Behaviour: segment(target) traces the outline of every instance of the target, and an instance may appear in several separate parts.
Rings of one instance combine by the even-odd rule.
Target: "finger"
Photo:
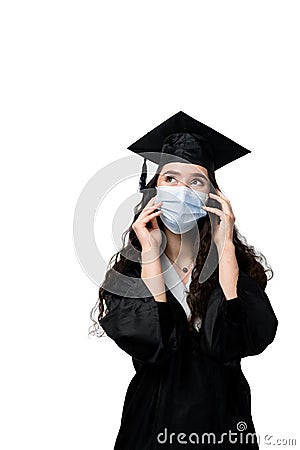
[[[151,216],[151,211],[156,208],[156,205],[153,205],[153,207],[141,212],[140,216],[138,217],[137,222],[144,222],[142,221],[146,220],[146,223],[149,219],[150,214]],[[159,210],[154,213],[161,212],[163,211]]]
[[[149,200],[148,204],[153,204],[155,201],[155,197],[157,196],[152,196],[154,197],[151,197],[150,202]]]
[[[216,190],[220,197],[222,197],[222,198],[230,203],[230,200],[224,195],[225,194],[220,191],[221,190],[216,189]]]
[[[209,195],[209,197],[211,197],[215,199],[221,203],[221,204],[225,204],[226,200],[222,197],[220,195],[216,194],[210,192]]]
[[[143,220],[146,218],[147,219],[154,211],[155,209],[159,208],[160,205],[159,204],[155,204],[155,205],[152,206],[154,207],[150,207],[148,208],[140,214],[140,218],[138,219]],[[159,212],[157,211],[155,211],[155,212]],[[158,210],[160,211],[162,210]]]
[[[227,214],[231,214],[232,210],[231,208],[231,204],[230,204],[228,199],[224,198],[219,195],[213,193],[209,193],[209,197],[215,199],[221,203],[223,211],[227,213]]]
[[[162,212],[163,211],[159,211],[155,212],[151,214],[150,214],[141,220],[142,223],[146,223],[152,219],[153,218],[161,214]]]
[[[157,202],[159,203],[155,203],[152,205],[147,206],[142,210],[144,211],[148,211],[152,210],[159,205],[163,204],[162,203],[162,201]]]
[[[222,216],[224,215],[224,212],[217,208],[205,206],[202,206],[203,209],[213,213],[221,217]]]
[[[157,196],[155,196],[151,197],[151,198],[145,206],[145,208],[154,204],[155,200],[155,197]]]
[[[155,203],[152,205],[146,206],[142,211],[139,217],[142,218],[144,218],[146,216],[152,211],[160,206],[161,206],[162,202],[161,201],[157,203]]]

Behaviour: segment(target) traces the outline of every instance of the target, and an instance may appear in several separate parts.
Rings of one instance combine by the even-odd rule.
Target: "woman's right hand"
[[[154,212],[152,212],[160,206],[161,206],[162,202],[155,203],[155,197],[152,197],[141,212],[139,216],[136,221],[131,225],[136,234],[141,245],[143,251],[147,251],[151,249],[159,249],[162,241],[162,236],[161,231],[158,225],[156,217],[160,215],[162,212],[161,210]],[[149,221],[152,225],[152,229],[147,229],[146,225]]]

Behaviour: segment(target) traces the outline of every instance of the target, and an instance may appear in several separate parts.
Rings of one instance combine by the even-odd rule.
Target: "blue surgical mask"
[[[159,216],[166,227],[176,234],[182,234],[188,232],[197,225],[197,221],[198,219],[207,215],[206,211],[202,209],[202,205],[204,205],[208,197],[208,194],[203,192],[192,189],[185,186],[156,186],[157,193],[155,201],[157,203],[162,200],[162,204],[159,208],[163,213]]]

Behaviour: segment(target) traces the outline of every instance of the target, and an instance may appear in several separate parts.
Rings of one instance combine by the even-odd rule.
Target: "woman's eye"
[[[166,176],[166,181],[171,182],[171,179],[174,179],[175,181],[175,178],[171,176]]]
[[[201,184],[199,185],[203,185],[203,182],[199,179],[194,179],[192,182],[193,185],[194,181],[197,181]]]

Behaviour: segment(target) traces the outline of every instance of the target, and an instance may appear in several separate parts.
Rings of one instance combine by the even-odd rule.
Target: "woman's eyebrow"
[[[181,175],[181,173],[177,171],[173,170],[167,170],[167,171],[160,175],[163,175],[161,176],[168,174]],[[207,177],[203,174],[200,172],[197,172],[190,174],[190,176],[194,176],[204,178],[206,181],[207,179]]]

